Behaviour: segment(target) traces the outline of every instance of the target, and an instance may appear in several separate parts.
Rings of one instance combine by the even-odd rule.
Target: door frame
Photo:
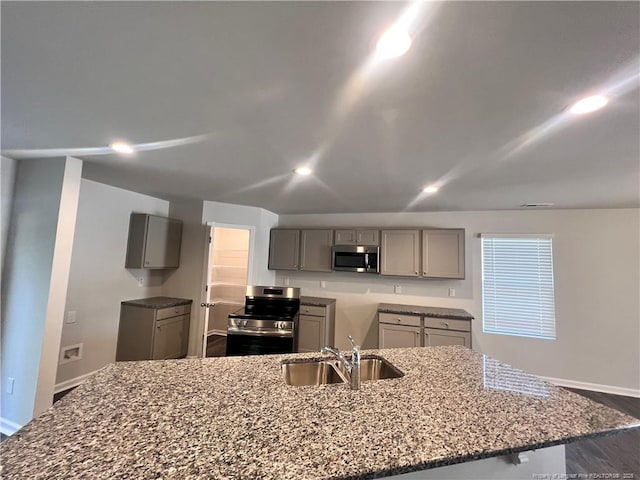
[[[255,226],[249,225],[232,224],[217,222],[207,222],[205,232],[205,248],[202,275],[201,303],[210,303],[211,293],[212,288],[208,288],[211,282],[211,271],[210,267],[211,263],[215,238],[214,234],[215,228],[223,228],[249,230],[249,246],[247,276],[247,285],[252,284],[253,278],[253,264],[255,241]],[[202,358],[206,357],[207,333],[208,329],[209,311],[208,306],[201,309],[199,332],[201,336],[200,355]]]

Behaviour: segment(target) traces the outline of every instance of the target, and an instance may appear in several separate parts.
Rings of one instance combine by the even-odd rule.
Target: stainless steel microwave
[[[379,273],[379,246],[374,246],[337,245],[332,248],[332,269],[335,271],[345,271],[367,273]]]

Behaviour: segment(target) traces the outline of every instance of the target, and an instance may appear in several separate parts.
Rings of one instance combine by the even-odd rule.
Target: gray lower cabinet
[[[429,278],[442,278],[465,279],[465,229],[426,229],[422,231],[422,276]]]
[[[324,306],[309,305],[302,303],[300,309],[298,329],[298,352],[319,352],[323,346],[330,346],[334,344],[335,324],[335,305],[331,304]]]
[[[420,230],[382,230],[381,234],[380,263],[380,274],[385,275],[408,276],[418,277],[420,273]]]
[[[146,268],[175,268],[179,266],[182,231],[182,221],[153,215],[138,213],[132,213],[130,219],[129,234],[125,267],[137,269]]]
[[[379,336],[379,348],[390,348],[417,347],[421,346],[421,318],[417,316],[397,314],[379,313],[378,316],[379,326],[378,330]]]
[[[424,317],[424,346],[433,346],[462,345],[471,348],[471,321],[442,318]]]
[[[159,309],[134,306],[123,304],[121,310],[116,357],[116,361],[152,360],[178,358],[186,355],[188,350],[188,343],[190,319],[190,305],[184,305]]]
[[[300,270],[305,271],[328,272],[332,271],[332,262],[333,230],[301,230],[300,257]]]
[[[270,242],[268,268],[274,270],[299,270],[300,239],[300,230],[296,229],[272,229],[270,233]]]
[[[465,320],[398,314],[378,312],[379,348],[400,348],[426,346],[462,345],[471,348],[471,321]]]

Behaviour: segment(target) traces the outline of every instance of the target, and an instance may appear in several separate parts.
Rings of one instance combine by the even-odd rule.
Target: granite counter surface
[[[332,298],[317,297],[307,296],[301,296],[300,299],[301,304],[315,306],[321,306],[321,307],[330,305],[336,303],[336,299]]]
[[[417,315],[429,317],[458,319],[461,320],[472,320],[474,319],[473,315],[462,309],[443,308],[422,306],[398,304],[382,303],[378,306],[378,312],[400,314]]]
[[[346,384],[294,387],[284,385],[280,367],[282,359],[318,358],[318,354],[215,358],[115,363],[104,368],[2,444],[2,479],[73,478],[110,479],[354,479],[378,477],[570,442],[577,439],[639,427],[640,421],[463,347],[432,347],[368,351],[363,353],[382,355],[405,373],[403,378],[364,382],[360,391],[351,391]]]
[[[146,308],[157,309],[173,307],[183,305],[192,304],[192,299],[187,299],[168,297],[159,297],[154,297],[139,299],[124,301],[120,303],[122,304],[129,305]]]

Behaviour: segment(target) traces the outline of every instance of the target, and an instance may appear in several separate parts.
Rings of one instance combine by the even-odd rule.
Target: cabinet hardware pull
[[[447,327],[449,327],[449,323],[447,322],[443,322],[445,327],[449,328]]]

